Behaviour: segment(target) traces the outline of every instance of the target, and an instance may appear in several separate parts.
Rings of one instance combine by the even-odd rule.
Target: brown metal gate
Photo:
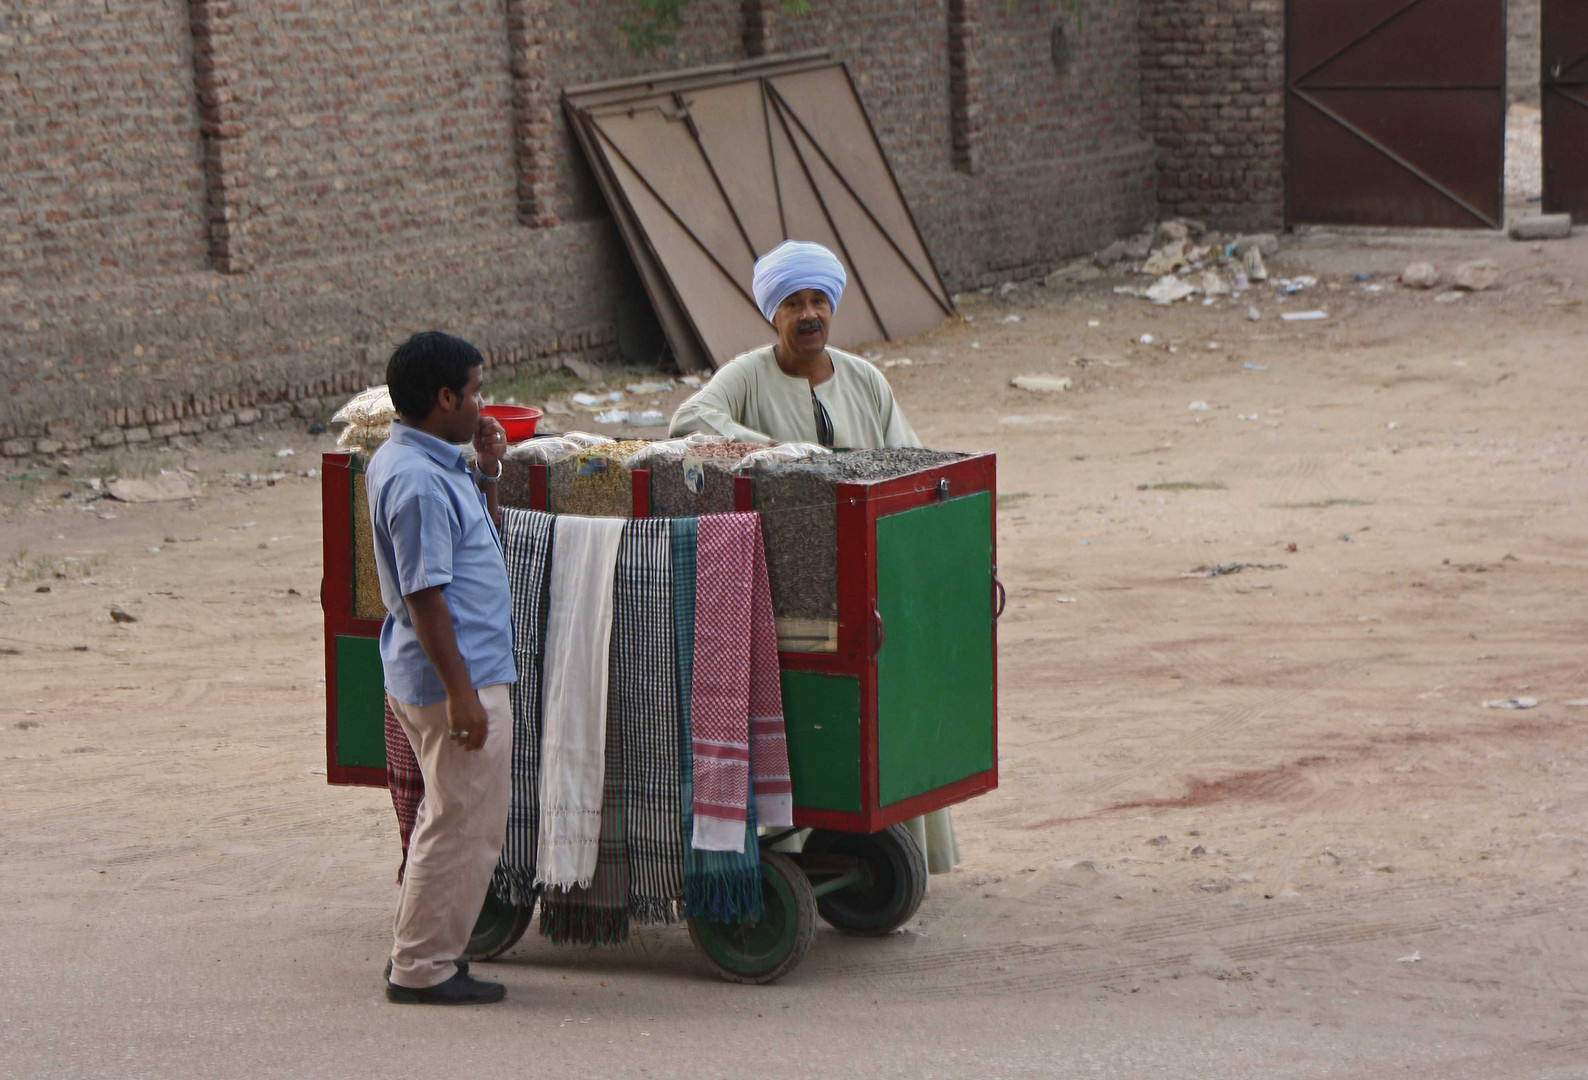
[[[1588,223],[1588,5],[1579,0],[1544,0],[1542,20],[1542,84],[1543,206],[1547,213],[1571,213],[1575,222]]]
[[[1502,228],[1506,101],[1505,0],[1289,0],[1287,7],[1286,164],[1286,223]]]

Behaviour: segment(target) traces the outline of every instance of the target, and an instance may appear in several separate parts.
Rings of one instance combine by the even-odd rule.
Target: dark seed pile
[[[653,458],[648,464],[651,475],[651,513],[657,517],[692,517],[704,514],[731,513],[735,508],[733,467],[747,454],[766,447],[767,443],[727,442],[692,448],[686,453],[659,460]],[[684,479],[684,462],[686,458],[704,458],[705,489],[698,495],[688,489]]]
[[[656,517],[695,517],[704,514],[732,513],[735,508],[735,480],[732,468],[738,459],[711,459],[704,463],[705,485],[700,495],[690,491],[685,482],[683,458],[650,462],[651,514]]]
[[[527,460],[507,458],[502,461],[502,476],[498,483],[498,494],[501,505],[522,509],[532,509],[530,495],[531,491],[530,482],[532,463]]]
[[[762,516],[774,612],[782,618],[837,619],[836,484],[843,483],[876,483],[957,460],[963,455],[915,448],[887,448],[851,451],[772,467],[756,476],[754,506]]]

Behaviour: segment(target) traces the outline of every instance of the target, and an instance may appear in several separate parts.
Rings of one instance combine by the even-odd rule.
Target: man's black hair
[[[469,382],[471,369],[484,363],[481,353],[467,341],[438,331],[425,331],[413,335],[395,350],[389,360],[386,373],[387,386],[395,409],[404,419],[422,421],[433,411],[440,390],[445,387],[461,395]]]

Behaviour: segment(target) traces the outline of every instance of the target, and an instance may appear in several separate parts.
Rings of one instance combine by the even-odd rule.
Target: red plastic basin
[[[491,404],[482,406],[482,413],[497,420],[503,427],[509,443],[517,443],[531,438],[543,414],[541,410],[531,407],[506,404]]]

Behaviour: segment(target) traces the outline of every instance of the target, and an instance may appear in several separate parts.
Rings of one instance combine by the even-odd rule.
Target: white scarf
[[[604,783],[606,723],[614,573],[625,519],[560,515],[556,518],[543,673],[543,724],[539,785],[541,807],[535,883],[555,888],[588,887],[596,866]]]

